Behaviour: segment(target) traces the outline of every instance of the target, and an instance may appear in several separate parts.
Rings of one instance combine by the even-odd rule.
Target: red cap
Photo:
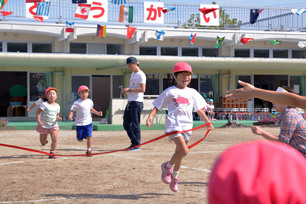
[[[48,87],[45,91],[45,95],[47,95],[50,90],[55,90],[57,93],[57,89],[53,87]]]
[[[270,141],[259,140],[236,145],[224,151],[216,161],[212,170],[209,181],[209,203],[233,203],[238,204],[247,203],[258,204],[263,203],[267,204],[274,203],[282,204],[289,203],[305,203],[306,161],[303,155],[289,145]]]
[[[86,90],[90,91],[90,89],[85,85],[81,85],[78,90],[78,93],[84,90]]]
[[[177,63],[176,63],[173,69],[173,73],[187,71],[193,74],[191,66],[187,63],[185,62],[179,62]]]

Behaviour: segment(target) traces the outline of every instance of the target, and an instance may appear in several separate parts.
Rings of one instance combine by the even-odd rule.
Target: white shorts
[[[191,132],[186,132],[184,133],[178,133],[168,136],[169,141],[173,141],[174,138],[182,136],[182,138],[183,136],[185,141],[189,141],[190,140]]]

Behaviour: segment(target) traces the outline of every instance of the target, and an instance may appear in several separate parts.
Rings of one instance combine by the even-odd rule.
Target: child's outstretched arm
[[[72,117],[73,117],[74,112],[71,110],[69,114],[68,119],[70,121],[74,120],[73,119]]]
[[[62,117],[59,116],[59,113],[57,113],[57,115],[56,120],[60,122],[61,120],[62,122]]]
[[[91,109],[91,113],[93,113],[99,116],[103,116],[103,112],[102,111],[98,111],[93,108]]]
[[[37,106],[34,102],[31,107],[27,109],[27,112],[30,112],[33,108]]]
[[[211,122],[206,115],[203,109],[201,109],[197,111],[197,113],[203,120],[204,121],[206,122],[204,123],[210,123],[210,125],[206,128],[211,129],[213,129],[214,128]]]
[[[150,127],[152,123],[152,120],[154,116],[159,110],[155,107],[154,108],[149,115],[146,121],[146,122],[147,127],[151,128]]]
[[[36,113],[36,117],[38,125],[42,127],[43,126],[45,125],[41,122],[40,113],[43,111],[41,110],[43,109],[39,108]]]

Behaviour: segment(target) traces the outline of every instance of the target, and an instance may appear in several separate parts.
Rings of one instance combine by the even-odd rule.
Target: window
[[[122,54],[122,45],[120,44],[107,44],[107,54],[111,54],[118,55]]]
[[[33,43],[32,46],[32,52],[35,53],[52,53],[52,44],[50,43]]]
[[[235,57],[242,57],[249,58],[250,56],[250,49],[235,49]]]
[[[208,75],[200,74],[200,88],[199,92],[203,95],[204,93],[207,97],[208,98],[213,98],[214,100],[218,100],[218,88],[217,75]]]
[[[3,52],[2,42],[0,42],[0,52]]]
[[[7,47],[8,51],[9,52],[27,52],[28,48],[27,50],[27,43],[15,43],[9,42],[7,43],[8,49]]]
[[[269,58],[269,50],[267,49],[254,49],[254,58]]]
[[[163,90],[164,90],[173,85],[173,77],[172,76],[174,75],[170,74],[163,74]]]
[[[48,73],[30,73],[30,101],[34,101],[37,100],[39,95],[42,94],[44,95],[44,93],[47,88],[47,87],[51,86],[50,81],[50,74]]]
[[[300,95],[305,95],[305,85],[302,84],[305,84],[305,77],[303,76],[290,76],[290,87],[293,88],[296,93]]]
[[[147,79],[146,84],[146,88],[145,95],[159,95],[159,74],[146,74]]]
[[[82,54],[86,54],[87,52],[87,47],[86,43],[70,43],[70,53]]]
[[[119,87],[124,85],[124,79],[123,75],[113,75],[112,78],[112,91],[113,95],[112,98],[123,98],[122,94],[121,93],[121,89]]]
[[[178,56],[178,48],[174,47],[162,47],[161,50],[161,55],[174,56]]]
[[[140,55],[157,55],[157,47],[153,46],[149,46],[151,47],[140,47]]]
[[[198,48],[182,48],[182,56],[199,56],[198,52]]]
[[[292,58],[306,58],[306,50],[292,50]]]
[[[105,44],[103,43],[88,43],[88,54],[106,54],[105,48]]]
[[[215,48],[203,48],[202,51],[202,56],[211,57],[218,57],[219,50]]]
[[[288,58],[288,50],[273,50],[273,58]]]

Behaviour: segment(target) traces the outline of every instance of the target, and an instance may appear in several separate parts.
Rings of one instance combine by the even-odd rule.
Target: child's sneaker
[[[176,178],[172,178],[172,177],[171,175],[171,180],[170,187],[171,191],[176,192],[178,191],[178,187],[179,177],[177,176]]]
[[[166,163],[162,163],[161,167],[162,171],[161,178],[164,183],[169,184],[171,183],[171,175],[173,171],[173,169],[168,169],[166,166],[168,162],[164,162]]]
[[[86,153],[87,156],[93,156],[91,154],[91,150],[87,150]]]
[[[54,152],[51,152],[49,153],[54,155],[49,155],[49,159],[56,159],[56,155],[55,157]]]

